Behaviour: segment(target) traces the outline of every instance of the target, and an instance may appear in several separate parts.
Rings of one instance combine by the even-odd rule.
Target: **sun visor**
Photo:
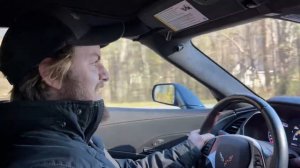
[[[157,1],[150,6],[144,9],[139,14],[139,18],[147,25],[152,28],[165,28],[170,31],[174,32],[178,32],[187,29],[212,22],[213,21],[230,16],[237,13],[242,12],[248,9],[240,0],[175,0],[166,0],[164,1]]]

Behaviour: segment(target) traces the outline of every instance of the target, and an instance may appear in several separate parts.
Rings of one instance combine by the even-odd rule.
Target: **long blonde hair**
[[[49,86],[43,81],[39,73],[38,67],[34,69],[25,76],[20,84],[16,86],[13,86],[13,88],[11,92],[11,100],[32,100],[30,101],[39,100],[47,100],[47,97],[49,97],[49,93],[48,90]],[[73,51],[73,47],[72,46],[68,46],[64,48],[55,53],[55,57],[53,57],[54,61],[50,66],[49,71],[50,71],[49,76],[49,78],[53,79],[58,80],[62,82],[70,68],[71,64],[71,60]]]

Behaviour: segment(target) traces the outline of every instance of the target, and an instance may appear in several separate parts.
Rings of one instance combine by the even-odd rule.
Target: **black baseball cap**
[[[94,26],[88,24],[77,14],[66,8],[50,8],[52,9],[34,10],[16,18],[5,34],[1,45],[0,54],[0,69],[12,85],[18,85],[26,75],[40,63],[44,58],[53,56],[53,54],[66,46],[71,45],[76,46],[97,45],[104,46],[122,37],[125,28],[123,23],[116,23],[108,25]]]

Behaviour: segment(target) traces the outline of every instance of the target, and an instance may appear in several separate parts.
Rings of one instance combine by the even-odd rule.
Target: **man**
[[[106,44],[113,39],[106,39],[104,32],[97,39],[90,35],[92,28],[84,24],[78,16],[64,9],[56,9],[48,12],[31,12],[16,19],[5,35],[2,43],[0,60],[1,70],[13,86],[11,101],[0,104],[0,134],[5,137],[1,141],[1,151],[6,154],[1,159],[1,167],[26,167],[39,168],[54,167],[58,168],[105,167],[190,167],[196,164],[203,146],[205,142],[212,138],[211,134],[199,135],[197,131],[192,131],[187,140],[171,149],[155,153],[137,161],[112,159],[103,146],[101,139],[92,136],[102,119],[109,117],[103,102],[97,91],[104,86],[104,82],[108,81],[109,77],[107,72],[101,61],[100,45]]]

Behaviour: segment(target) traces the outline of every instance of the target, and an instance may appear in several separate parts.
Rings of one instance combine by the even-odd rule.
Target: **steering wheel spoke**
[[[200,167],[213,168],[220,168],[218,167],[225,168],[238,168],[242,167],[257,168],[265,168],[266,166],[264,156],[260,144],[254,139],[246,136],[240,135],[221,135],[223,136],[218,136],[211,140],[203,147],[202,151],[203,155],[201,159],[201,163]]]

